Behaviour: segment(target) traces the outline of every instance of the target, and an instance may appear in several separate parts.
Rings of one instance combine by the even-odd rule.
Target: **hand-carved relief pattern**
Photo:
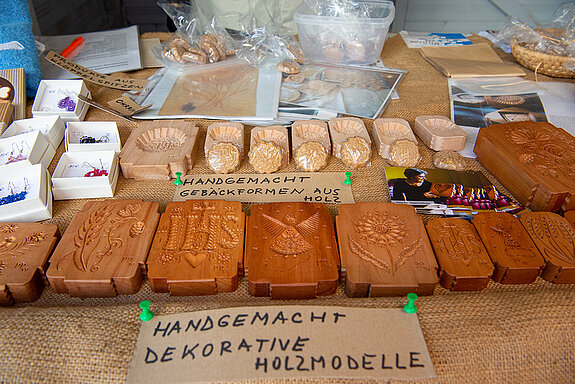
[[[43,232],[37,232],[23,238],[24,239],[19,239],[15,236],[12,235],[0,240],[0,259],[14,258],[24,256],[26,252],[30,250],[30,247],[33,247],[37,245],[41,242],[46,239],[47,235]],[[12,229],[7,233],[13,233]]]
[[[558,130],[556,131],[546,126],[538,126],[537,130],[533,127],[509,128],[506,133],[511,142],[516,145],[515,151],[518,156],[519,161],[535,169],[539,174],[556,178],[567,178],[571,179],[575,178],[575,142],[572,137],[565,136]]]
[[[494,226],[489,227],[492,232],[490,236],[493,240],[492,248],[497,248],[497,243],[496,238],[498,237],[502,238],[505,249],[504,253],[517,263],[520,263],[526,265],[530,265],[524,258],[533,258],[538,255],[531,249],[521,245],[526,243],[523,239],[517,238],[512,234],[513,230],[513,226],[511,223],[505,222],[497,218]]]
[[[543,252],[547,258],[554,257],[569,264],[575,264],[575,246],[574,242],[575,236],[575,232],[569,223],[554,220],[550,217],[546,215],[542,216],[537,216],[529,215],[524,222],[531,236],[535,237],[539,240],[538,245],[545,243],[545,248]]]
[[[366,250],[357,242],[349,238],[349,247],[351,251],[363,260],[370,263],[376,267],[394,275],[410,259],[422,248],[423,244],[421,239],[406,243],[409,239],[410,235],[403,220],[399,217],[386,212],[378,211],[364,213],[354,225],[355,229],[361,239],[374,246],[384,248],[377,255]],[[380,254],[385,256],[389,259],[389,263],[381,258]],[[423,267],[425,267],[425,263],[421,262]]]
[[[436,233],[441,234],[439,238],[435,239],[435,245],[440,249],[443,254],[447,254],[451,260],[459,261],[466,266],[468,266],[478,258],[482,251],[480,240],[470,229],[463,225],[457,225],[457,223],[446,223],[444,222],[436,226]]]

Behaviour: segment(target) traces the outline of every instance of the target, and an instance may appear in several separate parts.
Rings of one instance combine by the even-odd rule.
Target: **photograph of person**
[[[415,168],[407,168],[403,173],[406,178],[404,179],[399,179],[395,181],[393,191],[393,200],[416,201],[422,201],[433,200],[439,196],[433,194],[430,190],[432,183],[427,180],[426,179],[427,172],[423,170]]]

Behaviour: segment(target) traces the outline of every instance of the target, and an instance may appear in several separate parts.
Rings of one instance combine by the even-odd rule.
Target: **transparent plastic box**
[[[302,49],[310,61],[340,64],[369,65],[375,63],[380,57],[389,28],[394,18],[395,10],[394,4],[390,1],[357,1],[364,11],[364,16],[320,16],[314,13],[305,2],[296,10],[294,17]]]

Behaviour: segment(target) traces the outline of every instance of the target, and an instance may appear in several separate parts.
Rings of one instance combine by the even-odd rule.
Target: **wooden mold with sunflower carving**
[[[6,223],[0,225],[0,307],[22,302],[29,302],[37,300],[41,294],[44,287],[45,271],[48,265],[48,260],[60,236],[58,228],[55,224],[26,223]]]
[[[478,161],[510,191],[521,203],[535,211],[565,211],[575,208],[575,155],[575,138],[566,131],[546,122],[519,122],[494,125],[480,129],[474,149]]]
[[[234,291],[238,288],[239,275],[243,267],[243,255],[245,219],[241,202],[228,202],[221,200],[191,200],[183,202],[173,202],[168,205],[164,214],[162,214],[147,262],[148,270],[148,277],[152,290],[156,292],[168,292],[173,295],[203,295]]]
[[[269,296],[273,299],[306,299],[335,293],[339,276],[339,259],[332,219],[325,204],[297,202],[294,203],[274,203],[253,205],[251,209],[251,215],[247,218],[244,269],[244,273],[247,277],[249,293],[255,296]]]
[[[66,293],[76,297],[111,297],[121,294],[134,294],[139,290],[145,271],[145,263],[159,219],[159,203],[139,200],[104,200],[86,203],[80,211],[76,213],[49,261],[50,265],[46,274],[49,282],[56,293]]]
[[[339,205],[339,214],[336,218],[336,224],[341,263],[341,271],[345,292],[348,296],[355,297],[398,296],[413,292],[422,295],[432,295],[438,281],[436,260],[423,223],[413,207],[401,204],[369,202]]]

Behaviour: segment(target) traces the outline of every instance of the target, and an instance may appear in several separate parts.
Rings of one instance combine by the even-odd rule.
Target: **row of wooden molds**
[[[500,283],[532,283],[538,276],[555,283],[575,283],[575,232],[567,219],[549,212],[525,213],[519,219],[508,213],[478,213],[472,223],[456,218],[435,218],[425,225],[411,206],[388,203],[361,203],[340,205],[335,228],[325,205],[314,203],[277,203],[254,205],[246,221],[240,202],[201,200],[170,203],[160,218],[157,203],[138,200],[107,200],[89,202],[77,213],[57,246],[59,234],[56,226],[49,224],[4,224],[0,226],[0,304],[37,300],[47,277],[54,291],[80,297],[112,297],[118,294],[133,294],[137,292],[146,273],[153,291],[182,295],[201,295],[235,291],[242,271],[247,278],[249,291],[253,296],[270,296],[277,299],[308,298],[335,293],[340,277],[347,295],[355,297],[401,295],[410,292],[426,295],[432,294],[438,281],[448,290],[482,290],[491,279]],[[565,215],[573,223],[575,214]]]

